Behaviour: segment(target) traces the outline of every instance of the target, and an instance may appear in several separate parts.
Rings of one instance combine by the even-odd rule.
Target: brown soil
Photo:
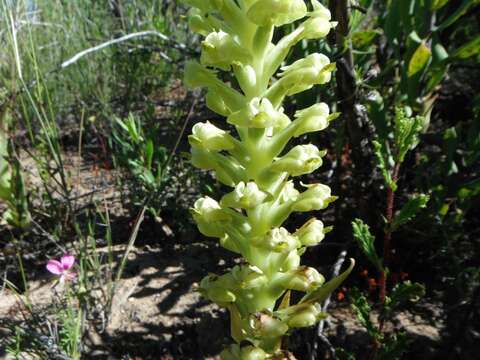
[[[89,353],[88,358],[112,359],[217,359],[222,347],[230,342],[227,314],[216,306],[201,298],[196,291],[196,285],[203,275],[211,271],[221,272],[228,265],[223,261],[217,262],[221,257],[217,248],[201,243],[194,243],[187,247],[178,247],[168,250],[155,249],[148,246],[133,249],[129,256],[129,261],[122,278],[117,285],[109,319],[90,318],[90,329],[85,340]],[[390,326],[405,331],[414,339],[422,338],[421,344],[434,344],[440,340],[441,322],[441,308],[436,305],[418,305],[416,314],[409,311],[401,312]],[[364,330],[355,319],[351,309],[341,305],[331,308],[328,328],[326,334],[333,340],[335,345],[348,345],[349,349],[357,351],[370,342]],[[58,286],[52,291],[52,277],[46,273],[43,277],[30,283],[30,300],[38,313],[42,313],[54,301],[54,297],[62,294],[62,288]],[[1,295],[0,310],[0,319],[10,318],[22,321],[21,311],[22,303],[16,296],[5,289]],[[118,260],[124,250],[124,246],[115,246],[114,251]],[[427,353],[423,359],[429,358]],[[423,307],[423,311],[417,311]]]

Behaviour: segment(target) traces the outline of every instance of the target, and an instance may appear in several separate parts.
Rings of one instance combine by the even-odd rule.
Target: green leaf
[[[402,163],[407,152],[417,146],[419,141],[418,137],[419,133],[422,129],[425,118],[420,116],[412,117],[407,116],[404,109],[398,107],[396,108],[395,123],[395,128],[394,132],[395,142],[397,149],[395,161],[399,163]]]
[[[476,196],[480,194],[480,178],[478,178],[466,184],[462,185],[462,186],[458,192],[458,196],[463,200],[467,199],[468,198]]]
[[[422,42],[418,47],[410,60],[408,67],[408,78],[413,76],[425,68],[429,61],[431,57],[431,49],[426,46],[425,42]]]
[[[374,148],[374,152],[377,158],[378,164],[385,182],[390,189],[396,190],[396,183],[392,180],[390,172],[387,166],[387,159],[389,158],[389,154],[385,146],[381,143],[375,140],[372,141]]]
[[[435,89],[443,80],[447,71],[448,67],[446,64],[439,64],[438,66],[432,67],[432,68],[429,72],[429,77],[425,90],[426,93],[429,93]]]
[[[425,287],[421,284],[417,283],[413,283],[409,281],[404,282],[396,285],[392,290],[390,294],[389,300],[387,304],[389,308],[389,311],[391,311],[404,303],[412,301],[413,302],[418,301],[421,297],[425,296]]]
[[[434,11],[438,10],[447,4],[450,0],[432,0],[430,7],[431,10]]]
[[[10,183],[11,179],[11,174],[10,165],[7,159],[8,155],[8,142],[6,137],[0,132],[0,199],[6,201],[10,198],[11,192],[11,187]]]
[[[444,63],[448,59],[449,55],[447,51],[444,46],[440,43],[436,43],[432,48],[433,63],[436,64]]]
[[[365,31],[357,32],[352,35],[352,44],[355,49],[358,49],[366,47],[371,45],[375,39],[379,34],[379,32],[375,30],[367,30]]]
[[[372,321],[370,317],[372,310],[367,298],[359,293],[357,288],[352,288],[350,292],[350,299],[351,305],[360,324],[366,329],[369,336],[377,340],[382,340],[382,333],[378,328]]]
[[[402,25],[400,16],[400,12],[401,0],[392,0],[391,4],[388,7],[387,14],[384,27],[386,38],[391,42],[392,42],[399,37],[402,30]]]
[[[480,0],[464,0],[460,6],[443,22],[440,25],[435,31],[441,31],[448,27],[454,23],[467,12],[470,8],[479,4]]]
[[[360,248],[369,260],[379,271],[383,271],[383,267],[382,260],[378,256],[376,252],[374,244],[375,242],[375,237],[371,233],[368,225],[364,223],[361,219],[355,219],[352,223],[353,233],[354,237],[358,244]]]
[[[425,208],[430,198],[428,195],[422,194],[409,200],[402,208],[399,212],[394,218],[392,224],[392,231],[394,231],[411,220],[421,210],[419,209]]]
[[[459,138],[455,127],[451,127],[446,129],[443,136],[444,144],[444,148],[445,148],[444,152],[446,155],[444,163],[445,163],[445,170],[449,176],[458,172],[457,166],[455,162],[455,156],[458,146]]]
[[[343,273],[324,284],[320,287],[310,293],[305,295],[300,302],[301,304],[306,303],[319,303],[324,301],[336,288],[342,284],[351,272],[355,264],[355,260],[350,258],[350,265]]]
[[[146,162],[145,166],[148,170],[152,170],[153,157],[154,153],[154,145],[152,139],[148,139],[146,145],[145,152]]]
[[[455,51],[453,55],[454,58],[462,59],[466,59],[470,57],[478,55],[480,52],[480,36],[477,36],[476,38],[470,41]]]
[[[399,332],[390,335],[383,342],[378,355],[377,360],[398,360],[404,358],[404,353],[408,350],[409,344],[409,338],[405,332]]]

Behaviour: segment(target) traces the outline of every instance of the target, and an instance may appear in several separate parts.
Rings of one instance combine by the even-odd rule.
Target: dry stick
[[[157,31],[149,30],[140,32],[128,34],[118,38],[107,41],[98,45],[82,51],[78,53],[74,56],[68,60],[63,62],[60,66],[61,70],[75,63],[80,59],[85,56],[89,54],[103,49],[112,45],[127,41],[133,38],[143,37],[148,36],[155,36],[160,38],[165,41],[171,42],[170,38],[162,33]],[[186,45],[178,42],[178,48],[183,50],[186,49]]]
[[[326,345],[334,359],[335,357],[335,350],[333,346],[328,339],[323,333],[326,321],[327,320],[323,319],[318,323],[316,334],[316,336],[314,340],[313,347],[311,354],[311,360],[315,360],[317,355],[318,345],[317,339],[319,339]],[[346,258],[347,252],[346,250],[342,250],[339,255],[333,267],[332,271],[331,278],[334,278],[338,276],[344,262]],[[331,302],[331,292],[324,302],[322,308],[322,312],[326,313]]]
[[[183,52],[188,53],[195,52],[188,48],[185,44],[172,39],[162,33],[157,31],[150,30],[130,34],[102,43],[94,47],[84,50],[62,63],[57,67],[45,73],[44,76],[47,76],[56,73],[77,62],[81,58],[93,52],[101,50],[109,46],[123,42],[134,38],[150,36],[154,36],[158,37],[172,45],[172,47]],[[7,98],[14,98],[20,93],[36,85],[37,81],[34,80],[27,84],[19,90],[11,92],[7,95]],[[157,49],[161,54],[162,57],[167,60],[168,56]],[[14,55],[17,59],[19,55],[17,50]],[[14,38],[16,44],[16,37],[15,39]]]

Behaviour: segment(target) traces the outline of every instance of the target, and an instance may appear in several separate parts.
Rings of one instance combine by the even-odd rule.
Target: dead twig
[[[78,53],[68,60],[64,61],[60,66],[61,70],[75,63],[82,58],[87,55],[101,50],[110,46],[124,42],[135,38],[151,36],[159,37],[161,39],[170,43],[173,41],[167,36],[157,31],[150,30],[128,34],[121,37],[110,40],[102,43],[96,46],[89,48]],[[180,43],[176,43],[177,48],[182,49],[182,50],[186,49],[186,45]]]
[[[317,357],[317,353],[319,346],[318,340],[321,340],[325,345],[327,347],[333,358],[335,358],[335,349],[328,339],[323,333],[327,319],[323,319],[318,323],[317,330],[315,333],[315,337],[313,341],[312,349],[310,359],[315,360]],[[331,278],[334,278],[338,276],[344,262],[346,258],[347,252],[346,250],[342,250],[339,255],[332,269]],[[331,293],[323,303],[322,308],[322,312],[326,313],[331,302]]]

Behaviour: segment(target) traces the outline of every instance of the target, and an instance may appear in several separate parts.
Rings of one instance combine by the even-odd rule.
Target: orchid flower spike
[[[47,264],[46,267],[49,272],[55,275],[59,276],[60,283],[62,283],[66,280],[72,280],[76,277],[76,273],[71,270],[74,265],[75,261],[75,257],[71,255],[65,255],[61,257],[60,261],[54,259],[50,259]]]
[[[185,68],[185,85],[194,88],[203,87],[207,89],[206,106],[223,117],[228,126],[217,119],[215,126],[208,121],[195,124],[188,139],[191,146],[191,163],[198,168],[214,172],[218,181],[231,189],[219,198],[203,197],[194,202],[191,212],[200,232],[205,236],[217,238],[222,247],[243,257],[241,264],[222,274],[209,274],[200,282],[198,290],[205,297],[230,311],[231,334],[235,344],[223,350],[221,360],[262,360],[285,359],[283,338],[295,328],[312,326],[325,316],[320,303],[352,272],[354,262],[341,274],[328,281],[315,269],[301,265],[301,256],[307,247],[319,244],[329,230],[320,219],[313,218],[294,232],[282,226],[292,212],[306,212],[323,210],[336,199],[327,185],[319,183],[307,184],[303,193],[295,188],[294,178],[311,173],[321,166],[326,152],[309,143],[289,147],[289,141],[312,132],[324,130],[335,117],[324,102],[303,109],[297,108],[292,120],[281,105],[285,98],[327,83],[331,80],[335,66],[325,54],[313,53],[292,63],[287,61],[290,51],[298,42],[325,37],[335,25],[331,20],[331,12],[317,0],[312,0],[308,8],[305,0],[179,0],[193,7],[189,12],[189,22],[192,29],[203,37],[200,62],[188,61]],[[292,291],[307,293],[303,297],[291,296]],[[231,72],[226,83],[221,72]]]

